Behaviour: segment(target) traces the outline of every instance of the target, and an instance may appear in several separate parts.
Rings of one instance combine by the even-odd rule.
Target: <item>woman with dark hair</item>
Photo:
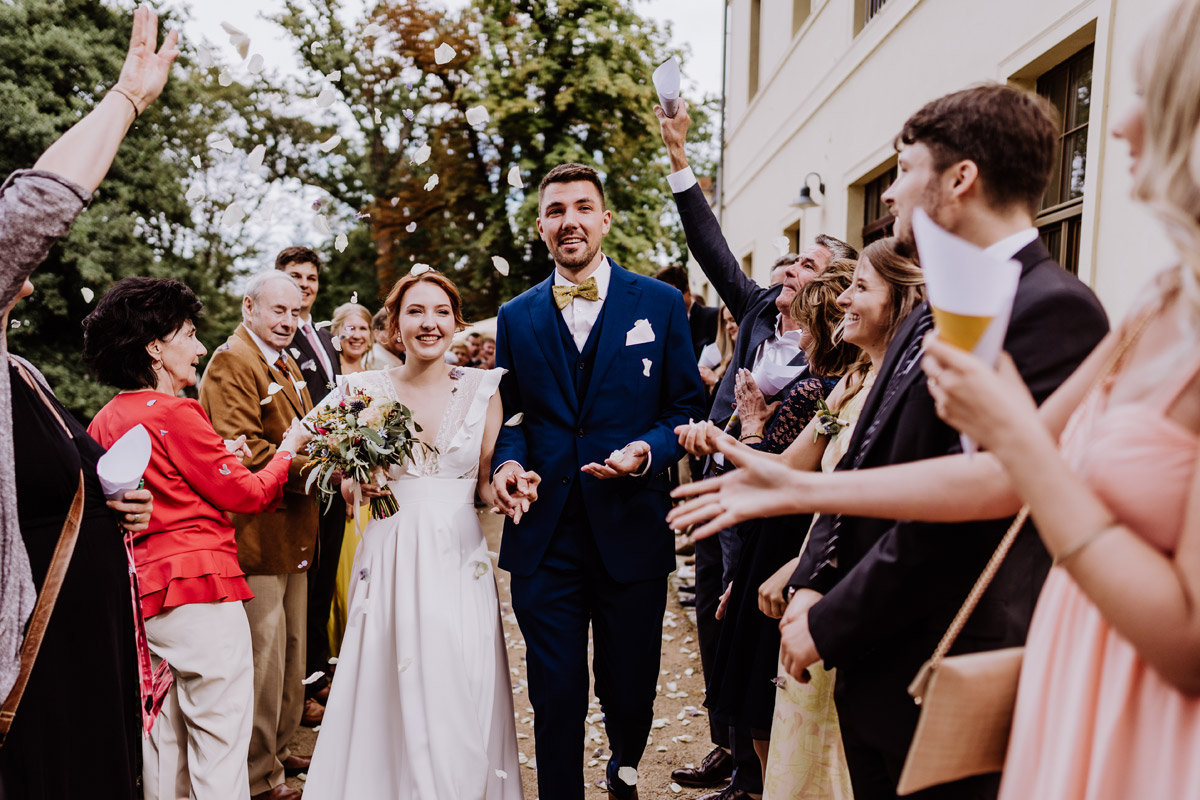
[[[241,464],[241,457],[249,455],[244,436],[231,442],[221,440],[198,401],[179,397],[180,391],[197,383],[197,363],[207,352],[195,335],[201,304],[185,284],[167,279],[128,278],[115,283],[84,322],[84,359],[100,380],[122,389],[96,416],[88,430],[103,446],[110,446],[134,426],[143,425],[151,440],[151,457],[143,479],[158,501],[148,528],[131,542],[148,644],[155,666],[167,660],[174,678],[159,719],[143,742],[145,798],[175,798],[188,786],[191,798],[219,800],[249,797],[247,762],[253,706],[251,636],[242,601],[252,597],[238,562],[234,530],[227,513],[256,514],[278,504],[292,457],[311,437],[296,423],[288,432],[271,462],[254,474]]]

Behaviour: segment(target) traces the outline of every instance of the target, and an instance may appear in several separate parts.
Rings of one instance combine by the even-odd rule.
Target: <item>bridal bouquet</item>
[[[304,468],[310,471],[305,490],[316,485],[327,509],[339,489],[330,483],[337,472],[361,485],[371,484],[386,489],[390,468],[413,458],[414,450],[423,450],[428,454],[436,451],[417,437],[422,428],[414,422],[411,410],[405,406],[384,398],[373,398],[361,389],[350,389],[339,401],[319,408],[306,421],[306,427],[315,435],[308,447],[309,459]],[[389,491],[384,496],[370,498],[370,512],[373,519],[383,519],[399,511],[396,501]]]

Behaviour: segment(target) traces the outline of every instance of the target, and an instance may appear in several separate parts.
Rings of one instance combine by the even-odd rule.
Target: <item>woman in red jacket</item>
[[[280,501],[291,458],[311,437],[294,424],[268,464],[255,474],[241,465],[245,439],[223,442],[198,402],[177,395],[197,382],[197,363],[207,352],[196,336],[195,322],[202,306],[188,287],[174,280],[129,277],[116,283],[84,322],[84,359],[102,381],[123,389],[97,415],[88,430],[106,448],[139,423],[149,432],[153,451],[143,479],[157,500],[148,529],[134,538],[133,549],[148,640],[155,665],[166,659],[175,678],[159,719],[144,743],[144,797],[248,798],[247,760],[253,707],[251,636],[242,602],[252,597],[238,562],[234,531],[227,512],[254,514],[272,509]]]

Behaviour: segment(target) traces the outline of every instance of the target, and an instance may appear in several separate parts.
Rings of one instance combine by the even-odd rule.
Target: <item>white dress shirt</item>
[[[576,297],[560,311],[564,321],[574,340],[578,350],[582,351],[597,320],[608,292],[611,276],[611,267],[607,257],[601,254],[602,260],[600,264],[591,276],[596,281],[599,297],[595,302]],[[554,274],[554,286],[575,286],[579,284],[567,278],[556,268]]]
[[[1038,232],[1036,228],[1030,227],[1017,232],[1001,240],[986,248],[984,252],[1006,259],[1011,259],[1021,250],[1038,238]]]
[[[781,391],[798,373],[802,366],[789,364],[801,351],[800,345],[803,334],[801,330],[782,331],[782,314],[773,333],[759,345],[755,353],[751,368],[751,372],[764,397],[769,397]]]

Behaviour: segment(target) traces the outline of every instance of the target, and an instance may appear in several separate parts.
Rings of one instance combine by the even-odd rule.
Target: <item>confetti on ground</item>
[[[247,158],[247,168],[252,172],[257,173],[262,166],[266,150],[265,145],[259,144],[250,152]]]
[[[426,162],[430,158],[431,152],[431,148],[429,144],[424,144],[414,153],[412,161],[416,165],[420,165]]]
[[[620,780],[630,786],[636,785],[638,777],[637,769],[628,766],[619,768],[617,775]]]
[[[489,113],[485,107],[481,106],[475,106],[466,110],[466,119],[469,125],[474,126],[481,125],[489,121],[490,117]]]
[[[680,784],[673,782],[669,784],[669,788],[672,793],[677,794],[682,793],[682,788]]]
[[[204,198],[206,193],[202,187],[198,184],[193,184],[188,190],[185,196],[185,201],[191,203],[195,203]]]
[[[324,214],[318,214],[314,221],[314,228],[321,234],[326,236],[331,235],[332,232],[328,224],[328,220]]]
[[[510,264],[506,259],[495,254],[492,258],[492,262],[495,269],[503,276],[508,276],[510,271]]]
[[[325,673],[322,671],[315,671],[306,678],[300,682],[304,685],[309,685],[324,677]]]
[[[443,42],[438,47],[434,53],[436,65],[444,65],[453,59],[456,54],[456,50],[449,45]]]
[[[88,287],[81,287],[81,294],[86,303],[91,303],[93,300],[95,295],[93,290]]]
[[[510,186],[520,189],[524,187],[523,181],[522,181],[519,167],[515,165],[509,170],[507,177],[507,181]]]
[[[240,223],[246,217],[245,213],[236,202],[231,202],[226,208],[222,216],[221,223],[221,227],[227,228],[232,227]]]
[[[414,233],[417,229],[417,222],[410,222],[405,229],[408,233]],[[395,205],[399,198],[394,198],[393,206]]]
[[[198,66],[203,69],[209,69],[214,65],[214,61],[210,49],[204,45],[197,45],[197,58]]]
[[[321,144],[317,147],[324,152],[329,153],[339,146],[342,141],[342,138],[339,134],[335,134]]]
[[[252,74],[258,74],[263,71],[265,64],[265,60],[261,54],[255,54],[250,59],[247,65],[247,70]]]
[[[325,85],[315,100],[315,103],[318,108],[326,108],[332,105],[337,96],[336,90],[331,86]]]
[[[202,168],[202,160],[200,156],[196,155],[191,158],[192,164],[198,169]]]
[[[348,248],[348,236],[344,233],[339,233],[335,239],[334,246],[338,253],[342,253]],[[354,299],[352,302],[356,302]]]
[[[227,136],[223,136],[209,143],[211,148],[218,150],[227,154],[232,154],[234,149],[231,142]]]
[[[429,178],[424,186],[425,191],[430,191],[438,185],[439,181],[439,177],[435,172]]]

